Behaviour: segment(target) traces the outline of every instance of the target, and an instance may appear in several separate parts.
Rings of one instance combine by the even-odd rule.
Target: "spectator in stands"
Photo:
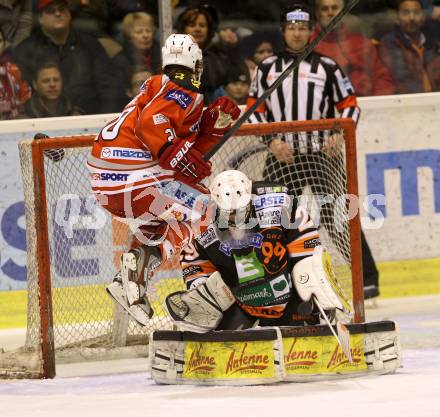
[[[440,44],[440,0],[437,0],[437,5],[434,1],[430,10],[425,12],[426,16],[425,22],[422,28],[422,31],[426,37],[429,42],[438,47]]]
[[[219,33],[220,41],[214,44],[212,41],[218,26],[218,17],[215,9],[209,6],[199,6],[185,9],[178,17],[176,27],[178,33],[191,34],[203,52],[203,63],[204,69],[201,80],[201,89],[205,96],[205,101],[208,105],[213,99],[215,90],[226,83],[226,79],[227,69],[239,61],[239,41],[238,37],[231,29],[227,28],[222,29]]]
[[[121,88],[119,93],[123,96],[119,104],[122,108],[126,103],[126,97],[125,92],[130,86],[130,81],[132,74],[133,67],[138,66],[143,66],[151,69],[154,74],[160,73],[161,69],[161,49],[158,41],[154,37],[155,26],[153,17],[149,14],[143,12],[127,13],[122,22],[122,29],[124,36],[123,50],[113,58],[113,67],[120,81]]]
[[[125,16],[130,13],[144,12],[152,15],[153,16],[158,16],[158,1],[146,0],[105,0],[108,6],[109,12],[109,26],[110,34],[117,38],[117,40],[122,42],[123,40],[118,37],[121,31],[122,22]]]
[[[433,81],[431,78],[438,64],[438,49],[425,35],[422,30],[425,17],[421,0],[398,0],[397,24],[392,32],[389,33],[382,38],[379,47],[380,55],[390,70],[393,76],[397,91],[396,92],[400,94],[407,93],[416,93],[429,92],[433,91]]]
[[[33,15],[32,14],[32,0],[2,0],[0,3],[0,27],[2,27],[6,42],[6,48],[14,47],[30,35],[32,28]]]
[[[126,89],[127,102],[132,99],[138,94],[141,87],[148,78],[152,75],[152,71],[146,67],[142,66],[135,66],[132,70],[129,88]]]
[[[24,104],[20,110],[20,117],[37,118],[64,116],[79,115],[84,113],[81,109],[72,106],[68,98],[62,92],[63,84],[61,72],[57,64],[53,62],[47,62],[39,67],[36,72],[32,83],[33,91],[32,97]]]
[[[349,30],[345,23],[342,22],[319,43],[315,49],[316,52],[329,57],[336,61],[350,79],[358,96],[367,96],[386,95],[393,94],[395,90],[390,72],[380,59],[377,51],[371,40],[358,33]],[[344,5],[344,0],[316,0],[315,7],[315,11],[317,22],[313,36],[316,37],[342,9]]]
[[[244,61],[248,68],[249,72],[252,77],[256,67],[266,58],[274,54],[275,45],[276,43],[274,34],[270,32],[256,32],[251,35],[243,39],[241,43],[242,56],[244,57]]]
[[[6,52],[6,38],[3,30],[0,26],[0,120],[11,119],[15,118],[18,114],[18,107],[31,96],[31,92],[27,83],[21,79],[21,73],[19,69],[15,64],[11,62]]]
[[[66,0],[38,0],[37,6],[39,27],[25,40],[17,46],[13,52],[13,57],[22,71],[25,79],[31,82],[37,69],[42,62],[53,61],[58,63],[64,81],[64,91],[71,101],[72,105],[80,107],[88,114],[117,111],[117,88],[110,71],[111,67],[110,61],[103,48],[95,38],[71,27],[71,15]]]
[[[440,0],[433,0],[432,4],[432,8],[431,17],[433,20],[440,21]]]
[[[241,65],[235,66],[229,69],[226,79],[227,80],[225,85],[216,90],[215,97],[226,96],[230,98],[238,105],[246,105],[249,95],[250,83],[250,79],[249,72],[246,65],[243,62]]]
[[[110,15],[110,6],[108,0],[68,0],[72,16],[72,26],[76,29],[88,33],[96,38],[104,48],[109,58],[113,58],[117,53],[121,51],[122,47],[119,43],[110,36],[109,32],[111,24]]]

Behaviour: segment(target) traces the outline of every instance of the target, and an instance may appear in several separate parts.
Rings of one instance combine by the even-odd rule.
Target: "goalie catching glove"
[[[228,286],[224,282],[219,272],[215,271],[207,280],[196,287],[187,291],[181,291],[173,293],[166,297],[165,304],[166,310],[180,331],[190,331],[198,333],[205,333],[211,330],[215,330],[223,317],[223,312],[227,310],[235,302],[235,298]]]
[[[159,152],[159,164],[162,168],[172,170],[176,172],[176,180],[180,180],[187,183],[192,184],[199,182],[211,174],[211,164],[203,159],[202,153],[198,150],[193,148],[194,142],[186,139],[177,139],[172,142],[166,144]]]
[[[321,246],[317,246],[314,250],[313,255],[299,261],[293,268],[292,274],[295,287],[302,300],[308,302],[314,297],[324,310],[332,310],[337,309],[343,312],[345,315],[350,316],[351,312],[350,306],[344,294],[337,281],[331,262],[331,255]]]
[[[217,99],[206,108],[203,113],[200,124],[200,136],[208,135],[223,136],[226,132],[238,118],[241,112],[238,106],[233,101],[223,95]]]

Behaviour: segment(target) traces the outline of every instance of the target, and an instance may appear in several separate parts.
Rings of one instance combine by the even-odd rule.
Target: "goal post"
[[[12,352],[0,353],[0,377],[31,378],[51,378],[55,376],[56,363],[89,359],[106,359],[136,355],[147,356],[148,339],[153,331],[173,329],[163,307],[163,301],[168,293],[184,288],[181,272],[177,266],[169,270],[159,270],[148,285],[147,292],[155,313],[150,325],[144,328],[132,322],[122,310],[116,309],[104,290],[119,268],[119,255],[126,250],[130,235],[129,227],[111,216],[97,204],[90,187],[90,175],[85,163],[95,135],[78,136],[22,141],[19,146],[25,204],[27,251],[27,293],[28,299],[26,343],[24,347]],[[308,205],[317,199],[313,192],[325,189],[322,185],[331,186],[334,193],[343,199],[332,207],[336,211],[332,219],[322,216],[320,227],[322,239],[333,257],[337,276],[350,299],[354,310],[354,322],[364,322],[362,269],[359,212],[349,216],[345,195],[358,196],[356,160],[355,125],[351,119],[330,119],[315,121],[269,123],[243,126],[220,148],[212,159],[213,176],[226,169],[240,169],[255,181],[265,179],[273,163],[273,157],[267,145],[267,138],[280,137],[303,142],[305,152],[299,152],[297,167],[304,182],[304,195],[311,194],[313,198],[304,200]],[[328,158],[319,147],[336,131],[344,140],[338,145],[336,158]],[[279,170],[274,171],[283,174],[276,181],[288,186],[293,178]],[[308,177],[310,167],[320,175]],[[338,230],[335,226],[348,224]]]

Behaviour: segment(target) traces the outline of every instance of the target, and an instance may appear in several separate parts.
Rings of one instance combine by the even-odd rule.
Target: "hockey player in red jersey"
[[[239,108],[228,98],[222,96],[204,110],[203,96],[199,91],[202,67],[202,52],[190,35],[173,34],[167,39],[162,50],[162,66],[165,74],[150,77],[141,88],[140,92],[124,109],[118,118],[107,124],[98,135],[87,163],[91,173],[92,189],[101,205],[116,217],[135,219],[136,229],[131,250],[122,257],[121,274],[106,288],[110,295],[118,302],[140,323],[144,325],[153,312],[145,296],[144,269],[153,259],[152,254],[163,261],[179,255],[180,251],[191,239],[193,235],[201,232],[200,223],[206,215],[209,199],[209,191],[199,182],[211,174],[211,165],[202,157],[224,134],[240,114]]]
[[[210,188],[212,199],[217,204],[216,216],[205,232],[195,239],[193,245],[184,250],[181,264],[188,291],[179,291],[166,297],[166,309],[178,328],[202,333],[211,330],[229,330],[252,327],[259,321],[260,325],[286,325],[319,324],[320,309],[333,311],[338,308],[345,316],[349,313],[350,308],[332,273],[329,255],[321,245],[319,233],[310,219],[306,210],[291,200],[287,193],[287,187],[266,181],[252,183],[243,172],[232,170],[223,172],[213,179]]]

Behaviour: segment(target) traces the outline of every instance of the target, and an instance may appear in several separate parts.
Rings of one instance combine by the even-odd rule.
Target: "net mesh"
[[[100,359],[108,357],[102,353],[112,351],[122,356],[120,348],[129,345],[146,346],[150,332],[157,329],[171,329],[172,325],[162,308],[164,298],[169,293],[183,288],[180,270],[159,270],[150,282],[147,292],[155,313],[150,325],[143,328],[129,319],[125,313],[115,308],[105,291],[105,286],[110,282],[119,268],[120,254],[127,249],[130,234],[128,226],[113,219],[103,210],[96,211],[95,201],[90,188],[89,174],[85,162],[93,140],[78,137],[79,146],[58,151],[45,152],[44,158],[54,329],[54,335],[57,358],[69,360],[73,351],[75,360],[94,357],[90,352],[95,351]],[[350,244],[347,223],[347,205],[344,199],[337,199],[347,193],[344,145],[340,140],[330,154],[323,151],[322,146],[329,135],[321,131],[291,135],[290,146],[296,151],[293,162],[286,164],[278,161],[267,146],[267,138],[255,136],[238,136],[230,139],[213,158],[213,176],[226,169],[238,169],[244,172],[253,180],[272,180],[288,186],[291,194],[310,210],[316,223],[319,215],[320,230],[323,242],[332,254],[337,275],[346,294],[351,298]],[[34,188],[34,171],[30,141],[20,143],[20,154],[26,211],[28,287],[28,317],[26,346],[10,355],[0,355],[0,375],[29,376],[41,372],[41,341],[37,254],[36,248],[35,199],[40,197]],[[135,353],[146,354],[146,350],[137,348]],[[344,134],[342,129],[339,133],[341,139]]]

